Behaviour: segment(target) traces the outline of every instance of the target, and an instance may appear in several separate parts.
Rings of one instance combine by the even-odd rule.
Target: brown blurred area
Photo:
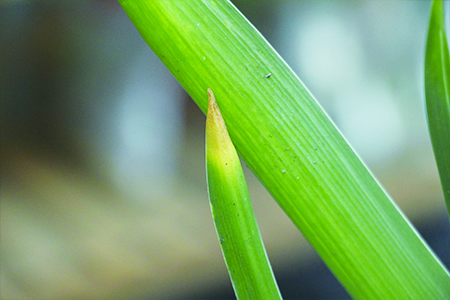
[[[42,1],[0,1],[0,206],[0,299],[196,299],[213,297],[215,291],[231,289],[212,221],[207,197],[204,166],[204,116],[171,75],[143,41],[116,1]],[[383,2],[388,8],[371,1],[318,1],[286,1],[238,1],[234,2],[269,40],[299,75],[405,213],[419,228],[448,222],[423,114],[421,68],[429,2]],[[314,269],[319,260],[316,254],[248,169],[244,166],[256,214],[270,259],[277,274],[294,269]],[[345,294],[322,294],[328,285],[324,282],[315,294],[306,294],[306,298],[349,297]],[[331,60],[314,60],[314,49]],[[349,53],[349,57],[331,56]]]

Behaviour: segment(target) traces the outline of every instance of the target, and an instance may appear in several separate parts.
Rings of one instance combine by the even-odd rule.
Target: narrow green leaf
[[[221,111],[227,123],[227,128],[238,153],[312,245],[350,294],[356,299],[450,299],[450,275],[373,177],[299,79],[266,41],[229,1],[198,0],[194,1],[177,0],[130,1],[120,0],[122,6],[145,40],[204,112],[207,107],[204,91],[210,86],[220,101]]]
[[[206,163],[208,191],[213,218],[225,260],[236,295],[238,299],[281,299],[281,295],[278,289],[259,231],[254,214],[244,176],[238,156],[229,136],[223,119],[212,91],[208,88],[208,96],[209,100],[206,125]]]
[[[425,87],[428,122],[431,139],[440,177],[443,191],[449,215],[450,215],[450,58],[447,40],[445,31],[443,1],[434,0],[432,4],[427,42],[425,62]]]

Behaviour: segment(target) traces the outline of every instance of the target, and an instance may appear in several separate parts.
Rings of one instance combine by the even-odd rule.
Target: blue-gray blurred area
[[[0,299],[229,299],[234,297],[214,230],[207,197],[204,166],[204,116],[145,43],[119,5],[113,1],[41,1],[0,1],[0,158],[1,164]],[[307,86],[367,165],[447,266],[450,262],[450,228],[427,129],[423,96],[423,61],[430,1],[253,1],[235,0],[235,4],[274,46]],[[349,299],[348,295],[297,230],[249,171],[244,167],[261,231],[282,292],[286,299]]]

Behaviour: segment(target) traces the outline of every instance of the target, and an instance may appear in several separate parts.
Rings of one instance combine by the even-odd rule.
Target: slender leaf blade
[[[237,299],[282,299],[279,291],[258,229],[244,175],[238,156],[229,136],[223,119],[212,91],[208,88],[208,96],[209,100],[206,125],[206,163],[208,191],[213,218],[221,247]]]
[[[121,4],[147,43],[166,65],[202,110],[206,112],[205,90],[210,86],[220,101],[221,110],[230,134],[238,153],[316,250],[351,295],[356,298],[373,299],[445,299],[450,297],[450,275],[373,177],[298,78],[267,42],[228,1],[144,1],[140,2],[121,0]]]
[[[435,0],[432,4],[426,50],[425,61],[425,87],[427,114],[430,135],[444,195],[449,215],[450,215],[450,58],[447,40],[445,31],[443,1],[439,1]]]

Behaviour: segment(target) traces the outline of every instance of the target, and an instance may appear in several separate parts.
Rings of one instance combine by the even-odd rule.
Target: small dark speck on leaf
[[[269,74],[265,75],[266,78],[270,78],[272,74],[271,73],[267,73]]]

